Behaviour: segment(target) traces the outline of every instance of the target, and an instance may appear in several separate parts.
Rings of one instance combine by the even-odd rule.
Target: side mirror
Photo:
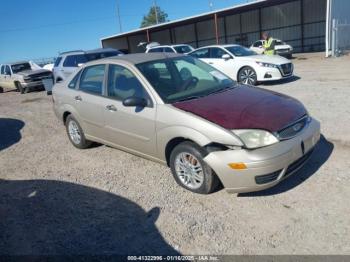
[[[223,56],[222,54],[222,59],[227,60],[231,59],[232,57],[228,54],[224,54]]]
[[[126,98],[123,102],[123,105],[126,107],[146,107],[148,103],[147,102],[145,99],[137,97],[128,97],[130,98]]]

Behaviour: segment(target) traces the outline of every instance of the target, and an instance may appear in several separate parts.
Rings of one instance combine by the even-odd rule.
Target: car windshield
[[[241,46],[230,46],[225,48],[235,56],[238,57],[250,56],[257,55],[257,53],[245,47]]]
[[[29,63],[23,63],[19,64],[15,64],[11,66],[12,72],[15,74],[19,72],[27,70],[31,70],[31,67]]]
[[[191,46],[186,45],[183,45],[179,46],[174,46],[174,50],[175,49],[177,53],[188,53],[194,50],[192,49],[194,48],[189,47]]]
[[[236,82],[207,64],[195,58],[188,56],[185,57],[171,58],[148,62],[136,65],[139,70],[141,71],[165,103],[171,103],[203,97],[214,93],[223,91],[236,85]]]

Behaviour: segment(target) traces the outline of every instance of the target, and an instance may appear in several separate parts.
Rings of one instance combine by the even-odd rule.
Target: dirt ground
[[[294,59],[296,77],[289,81],[273,84],[265,84],[261,87],[290,95],[302,101],[312,115],[321,122],[323,138],[307,165],[299,172],[272,189],[262,192],[236,195],[228,194],[223,190],[207,196],[193,194],[177,186],[168,168],[106,146],[96,146],[87,150],[76,150],[69,142],[64,127],[56,118],[52,110],[51,97],[44,92],[34,92],[23,95],[9,90],[0,94],[0,254],[111,254],[116,253],[149,254],[270,254],[350,254],[350,191],[350,57],[326,59],[320,54],[301,54]]]

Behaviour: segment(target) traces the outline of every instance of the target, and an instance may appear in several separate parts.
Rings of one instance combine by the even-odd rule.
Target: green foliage
[[[140,27],[145,27],[157,24],[157,20],[156,13],[157,11],[158,19],[158,24],[170,21],[166,18],[168,18],[168,14],[161,10],[159,6],[152,6],[149,11],[147,15],[144,16]]]

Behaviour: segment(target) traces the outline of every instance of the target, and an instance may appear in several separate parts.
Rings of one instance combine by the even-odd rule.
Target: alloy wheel
[[[240,74],[240,79],[243,84],[252,85],[254,85],[256,80],[256,73],[251,69],[247,68],[243,70],[242,71]]]
[[[196,189],[200,188],[203,183],[204,179],[204,175],[202,166],[199,160],[193,155],[187,152],[183,152],[178,155],[177,156],[175,160],[175,168],[176,174],[183,185],[191,189]]]
[[[81,135],[79,129],[79,128],[76,122],[71,120],[68,125],[68,127],[69,135],[74,144],[80,144],[81,140]]]

